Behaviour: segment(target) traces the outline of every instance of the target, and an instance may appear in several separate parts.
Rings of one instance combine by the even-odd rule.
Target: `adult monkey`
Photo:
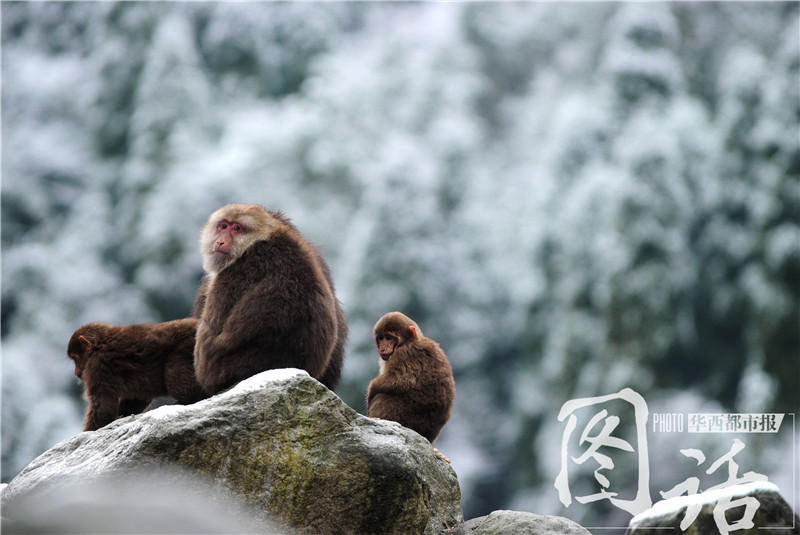
[[[294,367],[303,369],[333,391],[340,379],[344,348],[348,330],[343,310],[336,297],[329,268],[320,254],[282,213],[270,211],[258,205],[230,204],[212,213],[201,233],[201,250],[205,275],[195,303],[194,313],[199,319],[194,355],[195,372],[199,383],[207,393],[214,394],[231,386],[241,380],[268,369]]]

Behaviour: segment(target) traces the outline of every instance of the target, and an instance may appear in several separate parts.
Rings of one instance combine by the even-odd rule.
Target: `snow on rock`
[[[679,496],[657,502],[649,509],[633,517],[630,522],[626,535],[642,535],[650,532],[654,529],[664,529],[673,528],[676,533],[682,532],[712,535],[734,533],[758,533],[762,535],[800,535],[800,520],[780,494],[777,486],[767,481],[757,481],[738,485],[733,485],[688,496]],[[681,528],[681,524],[687,516],[693,514],[693,507],[698,511],[696,517]]]
[[[283,368],[264,371],[238,383],[231,389],[221,394],[223,396],[233,396],[261,390],[270,384],[289,380],[297,376],[310,376],[306,371],[295,368]]]
[[[534,535],[548,535],[552,534],[567,535],[591,535],[587,529],[564,517],[539,515],[527,512],[503,510],[494,511],[488,515],[469,520],[464,525],[464,535],[484,535],[503,534]]]
[[[764,490],[778,492],[778,487],[768,482],[759,481],[751,483],[739,485],[733,485],[692,495],[676,497],[659,501],[654,504],[651,508],[635,516],[630,523],[637,523],[649,518],[656,517],[679,511],[688,506],[694,504],[714,504],[724,497],[736,497],[748,495],[758,490]]]

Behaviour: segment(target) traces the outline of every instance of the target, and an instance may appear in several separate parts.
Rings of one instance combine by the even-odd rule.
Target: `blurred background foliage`
[[[328,258],[352,329],[339,396],[363,413],[366,383],[378,371],[369,331],[380,314],[404,310],[447,350],[456,374],[458,393],[454,415],[438,442],[459,475],[467,519],[502,507],[561,514],[590,525],[625,525],[628,517],[602,502],[563,509],[554,490],[562,428],[556,417],[564,401],[634,388],[645,397],[652,412],[795,412],[800,404],[800,35],[798,3],[499,3],[429,4],[316,3],[2,2],[2,479],[6,482],[39,453],[78,431],[85,405],[64,350],[71,331],[89,320],[123,324],[169,320],[188,315],[201,272],[197,241],[207,214],[226,202],[258,203],[287,213]],[[791,500],[790,436],[748,436],[748,448],[736,457],[743,469],[766,473]],[[696,470],[678,455],[678,447],[699,447],[696,436],[652,435],[651,474],[653,498]],[[728,435],[703,439],[709,460],[729,450]],[[620,466],[624,489],[636,480]]]

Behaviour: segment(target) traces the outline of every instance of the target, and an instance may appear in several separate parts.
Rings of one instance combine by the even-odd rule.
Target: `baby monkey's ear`
[[[413,339],[418,340],[422,338],[421,332],[419,330],[416,326],[412,325],[408,327]]]

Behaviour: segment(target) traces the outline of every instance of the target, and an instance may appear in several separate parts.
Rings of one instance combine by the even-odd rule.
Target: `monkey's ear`
[[[88,350],[92,348],[92,343],[85,337],[81,335],[79,338],[80,343]]]
[[[408,328],[414,339],[417,340],[421,339],[421,333],[416,326],[412,325],[411,324]]]

